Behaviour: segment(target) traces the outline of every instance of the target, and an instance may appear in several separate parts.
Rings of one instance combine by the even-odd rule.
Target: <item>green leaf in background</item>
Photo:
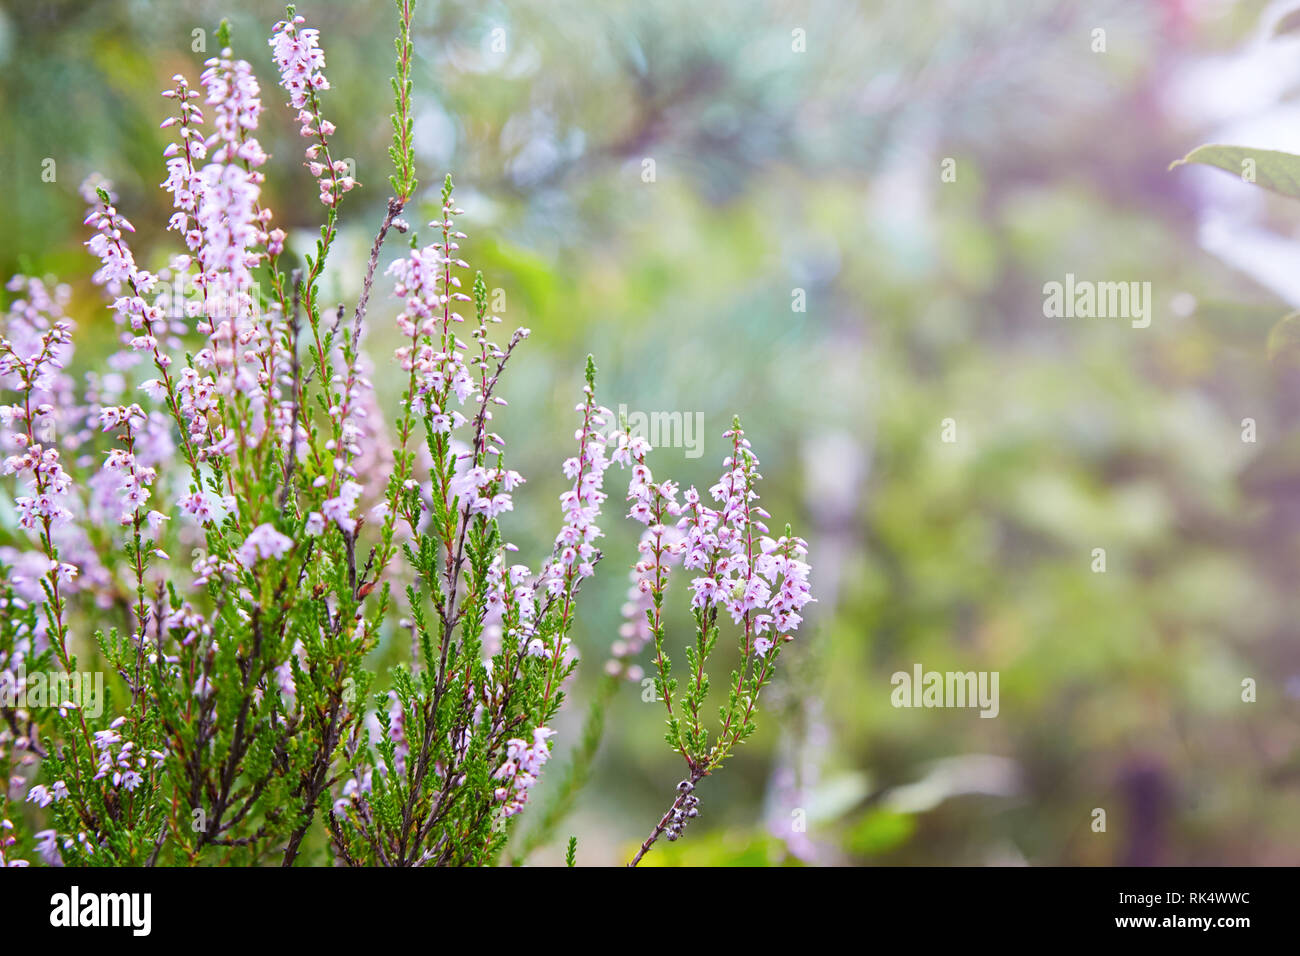
[[[1300,198],[1300,156],[1285,152],[1219,144],[1208,144],[1197,148],[1182,159],[1170,164],[1171,170],[1181,165],[1195,163],[1217,167],[1240,177],[1246,181],[1291,198]]]
[[[727,829],[691,834],[691,838],[672,843],[661,842],[655,846],[654,852],[647,855],[640,865],[651,867],[714,867],[718,866],[739,867],[800,866],[802,861],[787,851],[782,841],[760,830]]]
[[[893,850],[905,844],[915,832],[917,823],[914,815],[883,809],[875,809],[868,813],[854,825],[847,838],[848,849],[856,855],[867,857],[877,856]]]
[[[1292,312],[1277,322],[1269,332],[1267,344],[1267,355],[1271,362],[1285,361],[1294,364],[1300,365],[1300,312]]]

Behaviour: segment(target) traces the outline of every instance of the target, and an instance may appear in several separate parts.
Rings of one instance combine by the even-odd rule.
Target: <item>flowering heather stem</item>
[[[333,151],[335,128],[322,114],[325,59],[317,34],[290,5],[268,43],[306,149],[304,164],[320,190],[320,232],[301,270],[279,271],[289,239],[261,198],[267,156],[255,138],[263,101],[251,64],[234,56],[225,24],[194,88],[178,73],[165,93],[176,140],[165,149],[168,237],[179,249],[156,274],[137,265],[127,222],[107,187],[86,184],[88,244],[121,343],[104,367],[69,373],[73,325],[62,316],[72,290],[16,276],[22,295],[0,317],[0,437],[14,516],[0,578],[0,677],[7,688],[23,666],[76,671],[81,633],[93,634],[105,672],[110,713],[93,713],[71,700],[40,709],[0,706],[0,767],[26,788],[27,815],[47,823],[30,843],[0,839],[0,863],[32,844],[49,865],[487,865],[503,858],[543,771],[559,778],[518,846],[517,860],[551,838],[595,764],[607,711],[625,681],[641,679],[636,654],[652,640],[671,747],[686,759],[689,776],[631,864],[698,814],[695,786],[752,733],[756,702],[809,594],[803,542],[767,537],[756,495],[757,463],[736,424],[723,478],[710,489],[718,511],[650,474],[647,443],[596,402],[595,361],[588,355],[558,534],[531,566],[502,532],[525,478],[511,468],[495,416],[508,408],[501,385],[529,329],[497,337],[484,276],[468,270],[450,174],[444,180],[428,246],[412,245],[387,268],[398,301],[396,363],[408,376],[394,435],[382,429],[366,343],[376,276],[386,240],[417,195],[412,90],[414,0],[396,0],[392,193],[364,265],[350,328],[341,302],[330,318],[321,301],[326,262],[338,252],[340,200],[358,184]],[[566,768],[545,771],[558,744],[554,723],[579,660],[571,641],[583,589],[597,573],[605,474],[612,463],[630,469],[627,515],[643,525],[625,618]],[[674,563],[691,569],[696,636],[687,654],[685,692],[672,680],[664,602]],[[721,609],[739,626],[741,658],[711,747],[702,716]],[[411,646],[409,660],[380,676],[367,660],[388,633]],[[256,277],[266,268],[271,292],[263,297]]]

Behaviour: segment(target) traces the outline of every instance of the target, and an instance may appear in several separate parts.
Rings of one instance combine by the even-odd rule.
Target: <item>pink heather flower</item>
[[[812,600],[806,543],[800,538],[771,538],[762,520],[767,515],[757,504],[758,461],[739,428],[725,434],[733,439],[734,453],[723,462],[727,470],[709,492],[721,507],[716,513],[703,505],[695,489],[689,489],[678,527],[687,534],[686,566],[712,573],[694,580],[694,607],[702,607],[721,599],[736,623],[746,621],[747,633],[791,632],[802,622],[801,609]],[[753,554],[753,536],[750,525],[758,535],[758,554]],[[773,643],[769,640],[762,645],[760,656],[765,655]]]
[[[166,396],[166,387],[162,381],[157,379],[152,379],[144,382],[139,386],[140,390],[145,391],[149,398],[155,401],[162,401]]]
[[[31,474],[30,489],[34,494],[17,496],[13,499],[21,526],[30,531],[40,531],[47,520],[52,526],[61,525],[71,520],[73,516],[64,503],[70,501],[71,478],[62,468],[57,451],[33,444],[22,454],[5,458],[2,469],[5,474],[20,474],[26,472]]]
[[[293,540],[276,530],[272,524],[264,523],[253,530],[238,551],[239,558],[246,567],[252,567],[258,560],[282,558],[293,546]]]
[[[537,652],[544,649],[540,641],[536,641],[536,648],[529,646],[534,639],[536,610],[535,595],[530,568],[518,563],[504,571],[505,555],[500,553],[490,567],[487,575],[488,585],[484,623],[485,628],[497,628],[504,637],[512,639],[515,646],[534,656],[544,656]],[[514,546],[507,544],[504,550],[514,550]]]
[[[529,789],[533,787],[550,755],[547,741],[556,732],[544,727],[534,729],[532,746],[522,739],[507,740],[507,758],[492,776],[504,784],[493,792],[497,800],[504,804],[502,816],[511,817],[521,812],[526,802]]]
[[[233,506],[233,502],[222,501],[207,491],[197,491],[181,499],[180,506],[185,513],[193,517],[201,524],[219,520],[222,515],[222,510],[228,506]]]
[[[363,489],[361,485],[351,480],[343,481],[338,495],[325,501],[322,506],[322,511],[324,518],[337,524],[344,532],[351,533],[356,529],[356,520],[351,517]]]
[[[584,415],[582,425],[574,434],[580,445],[578,455],[566,460],[561,467],[565,476],[573,481],[573,486],[559,497],[565,522],[556,536],[554,558],[543,574],[548,591],[554,594],[571,592],[579,580],[594,575],[594,564],[599,552],[593,543],[604,534],[596,522],[606,495],[603,490],[603,477],[611,462],[606,453],[606,440],[601,431],[612,414],[608,409],[595,405],[592,387],[584,386],[586,401],[575,408]]]
[[[136,751],[135,741],[125,740],[119,732],[125,723],[125,717],[120,717],[111,724],[109,729],[95,732],[93,744],[98,753],[96,773],[92,780],[109,780],[113,787],[126,787],[129,791],[136,788],[144,781],[136,768],[143,767],[147,764]]]
[[[214,131],[205,144],[210,148],[217,146],[212,155],[214,161],[222,163],[245,162],[253,168],[264,164],[267,158],[257,141],[247,134],[257,127],[262,108],[259,85],[248,62],[243,60],[231,60],[232,52],[226,48],[218,58],[209,59],[200,78],[207,94],[204,104],[212,108]]]
[[[712,601],[718,590],[718,584],[711,577],[699,577],[692,580],[691,585],[695,592],[692,602],[692,606],[698,608],[703,607]]]
[[[633,569],[628,597],[622,609],[623,622],[617,639],[611,647],[612,658],[606,665],[606,672],[639,681],[642,669],[628,662],[653,636],[651,620],[656,619],[658,602],[666,588],[671,567],[680,560],[687,547],[684,533],[679,527],[665,523],[665,519],[679,516],[683,509],[676,499],[679,487],[671,480],[656,484],[645,460],[651,448],[646,439],[615,431],[608,440],[614,447],[610,460],[633,467],[626,498],[633,503],[628,515],[646,525],[638,545],[639,559]]]
[[[84,222],[95,228],[96,233],[86,244],[92,254],[99,258],[101,265],[92,277],[92,281],[104,286],[109,295],[115,297],[112,306],[116,322],[125,329],[133,330],[136,334],[123,333],[125,339],[135,351],[150,351],[156,347],[157,335],[162,333],[163,309],[149,305],[146,299],[158,283],[158,276],[136,266],[131,250],[124,237],[124,233],[134,233],[134,227],[110,205],[98,199]]]
[[[463,323],[463,318],[452,309],[452,302],[469,301],[469,297],[458,290],[460,280],[452,274],[452,267],[463,268],[467,264],[452,257],[458,248],[452,240],[463,235],[446,229],[447,242],[430,244],[394,261],[386,272],[395,278],[394,294],[405,301],[397,320],[399,331],[410,342],[396,349],[395,354],[402,369],[414,375],[416,387],[412,399],[413,408],[420,413],[433,416],[435,432],[447,433],[467,421],[462,415],[444,407],[452,393],[463,406],[476,392],[476,386],[461,354],[464,347],[451,331],[451,323]],[[444,210],[445,220],[435,220],[429,225],[440,228],[460,211],[450,201]]]
[[[634,568],[622,626],[605,670],[614,676],[633,673],[628,660],[651,638],[654,615],[671,564],[680,560],[685,567],[701,573],[691,581],[693,609],[704,612],[720,603],[744,630],[745,646],[762,658],[799,626],[803,607],[812,601],[806,543],[795,537],[772,538],[763,522],[769,516],[757,503],[758,460],[738,426],[724,435],[733,440],[733,453],[724,460],[724,473],[708,492],[719,509],[709,509],[694,486],[685,490],[678,505],[677,486],[670,482],[655,483],[644,459],[647,450],[637,440],[613,434],[611,460],[635,463],[628,490],[629,516],[647,526],[637,547],[641,557]],[[666,519],[676,517],[675,525],[666,525]]]
[[[295,109],[302,110],[307,107],[310,93],[329,89],[329,85],[322,71],[325,66],[325,56],[318,43],[319,31],[312,28],[300,28],[306,19],[298,14],[290,20],[283,20],[274,25],[272,36],[268,42],[273,52],[273,58],[281,76],[281,85],[290,95],[289,105]]]
[[[325,56],[319,45],[319,32],[313,28],[301,28],[306,19],[298,15],[277,23],[269,40],[275,62],[280,74],[280,84],[289,94],[289,106],[296,109],[302,137],[316,140],[306,150],[309,171],[319,184],[321,203],[332,208],[343,195],[358,184],[347,172],[347,164],[341,161],[330,161],[327,140],[335,131],[335,126],[320,115],[318,94],[331,88],[324,74]],[[323,148],[327,162],[318,162]]]
[[[197,127],[204,120],[200,108],[191,101],[199,97],[201,93],[190,88],[185,77],[179,74],[173,77],[175,89],[162,92],[164,97],[177,99],[179,116],[171,118],[164,123],[164,127],[179,126],[180,143],[171,144],[163,153],[167,160],[167,179],[160,185],[172,195],[174,208],[178,210],[169,220],[168,229],[182,233],[189,249],[194,250],[202,246],[202,234],[194,224],[203,190],[202,180],[199,171],[207,155],[207,147]]]
[[[204,244],[197,255],[210,285],[208,298],[218,300],[215,304],[225,313],[240,313],[242,303],[237,296],[252,284],[250,268],[256,265],[259,257],[253,250],[258,243],[260,234],[256,211],[260,190],[252,174],[239,165],[211,163],[203,168],[202,175],[204,190],[197,218],[204,235]],[[210,287],[224,271],[229,277],[214,289]],[[218,295],[231,297],[223,302]]]
[[[399,773],[404,773],[406,768],[406,759],[411,751],[406,728],[406,713],[396,692],[389,690],[389,725],[388,734],[389,738],[394,744],[394,769]]]
[[[62,865],[62,860],[58,845],[58,836],[56,831],[52,829],[48,829],[35,832],[34,837],[37,842],[37,851],[47,865],[53,866]]]

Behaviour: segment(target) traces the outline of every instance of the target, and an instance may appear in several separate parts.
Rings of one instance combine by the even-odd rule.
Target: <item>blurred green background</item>
[[[725,771],[701,784],[702,815],[677,845],[659,844],[646,863],[1293,864],[1300,862],[1300,649],[1295,630],[1300,562],[1300,370],[1266,356],[1268,328],[1297,302],[1297,209],[1213,171],[1165,168],[1199,142],[1250,129],[1256,146],[1300,146],[1300,41],[1266,36],[1277,7],[1257,2],[682,2],[420,2],[415,36],[416,142],[424,204],[407,218],[421,226],[447,170],[457,179],[467,257],[505,297],[504,321],[534,330],[507,382],[499,426],[528,484],[506,530],[531,560],[552,537],[584,357],[595,353],[605,405],[704,415],[703,457],[658,450],[656,474],[699,484],[716,480],[731,414],[740,411],[763,466],[766,508],[809,540],[816,597],[752,739]],[[73,285],[81,332],[109,339],[110,319],[90,281],[78,184],[94,170],[114,181],[143,259],[157,268],[167,256],[161,91],[177,71],[196,79],[222,16],[262,80],[268,202],[300,251],[321,217],[264,40],[282,8],[264,0],[20,0],[0,4],[0,273],[55,273]],[[393,6],[381,0],[299,3],[322,36],[332,87],[323,104],[363,187],[345,203],[329,295],[355,302],[365,254],[387,197]],[[560,834],[577,833],[580,864],[621,863],[666,807],[682,770],[662,741],[662,711],[631,682],[617,696],[593,781]],[[608,519],[606,557],[575,637],[587,661],[560,726],[559,753],[572,743],[618,623],[634,530]],[[889,675],[917,664],[936,671],[998,671],[1001,711],[894,709]],[[1066,277],[1152,283],[1153,321],[1044,318],[1042,285]],[[394,303],[384,295],[371,309],[377,387],[391,409],[398,395],[383,371]],[[1094,808],[1107,810],[1107,832],[1093,832]],[[1256,702],[1241,700],[1245,678],[1258,682]],[[1106,573],[1094,573],[1094,548],[1106,549]],[[563,840],[533,860],[560,860]],[[949,417],[958,441],[940,440]]]

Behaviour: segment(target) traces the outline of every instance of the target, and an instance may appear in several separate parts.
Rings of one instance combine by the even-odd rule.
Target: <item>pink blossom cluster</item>
[[[322,72],[325,66],[325,56],[319,45],[319,31],[313,28],[301,28],[306,19],[299,14],[288,19],[277,22],[273,28],[271,37],[268,42],[273,52],[273,58],[281,76],[281,85],[290,94],[289,106],[300,110],[306,108],[311,94],[328,90],[330,85]]]
[[[631,573],[632,584],[622,611],[623,619],[618,638],[611,647],[612,658],[607,665],[607,671],[615,675],[622,674],[632,680],[639,680],[642,675],[641,669],[630,662],[653,636],[651,625],[656,599],[664,594],[672,566],[680,561],[687,547],[685,536],[675,519],[681,515],[682,507],[677,500],[678,485],[670,480],[656,483],[646,461],[651,446],[645,437],[622,435],[612,458],[621,463],[632,463],[632,473],[626,498],[632,503],[627,515],[645,526],[637,546],[639,557]]]
[[[57,780],[49,787],[40,784],[32,786],[27,792],[26,801],[34,803],[43,808],[48,806],[53,802],[60,801],[68,796],[68,790],[66,784],[63,780]]]
[[[534,636],[536,623],[536,588],[530,568],[522,564],[505,565],[505,555],[497,556],[488,572],[487,579],[488,588],[485,598],[486,613],[484,619],[485,627],[495,635],[513,640],[515,647],[523,650],[533,656],[544,656],[545,649],[541,639]],[[514,545],[505,545],[506,552],[515,550]]]
[[[98,601],[133,613],[140,660],[174,672],[198,713],[211,714],[213,694],[225,694],[222,672],[195,661],[212,661],[226,622],[181,600],[148,562],[172,560],[148,538],[170,533],[192,559],[193,586],[217,584],[243,602],[285,570],[274,603],[307,580],[319,598],[326,590],[306,561],[334,569],[346,592],[322,603],[337,642],[369,647],[387,619],[384,601],[364,605],[391,557],[398,510],[424,556],[440,547],[448,583],[437,610],[453,630],[466,615],[509,655],[487,661],[486,680],[468,665],[462,712],[432,770],[454,780],[481,728],[490,724],[491,764],[506,750],[491,784],[502,817],[520,813],[548,758],[552,729],[533,725],[552,721],[572,659],[569,632],[578,591],[599,563],[605,474],[614,463],[630,470],[627,515],[644,526],[611,673],[639,678],[632,660],[652,636],[661,639],[660,602],[675,564],[699,572],[691,583],[697,612],[725,609],[745,630],[745,650],[766,655],[776,633],[793,631],[811,597],[804,541],[769,535],[755,489],[758,462],[738,427],[710,508],[696,490],[653,478],[647,440],[610,428],[612,412],[596,403],[592,364],[580,404],[576,454],[563,462],[562,524],[538,570],[514,562],[491,522],[512,511],[523,476],[505,465],[504,441],[492,430],[497,378],[527,329],[517,329],[505,346],[491,340],[482,277],[467,295],[450,177],[433,227],[441,237],[392,263],[402,342],[394,357],[410,380],[400,447],[388,445],[361,341],[365,302],[358,302],[352,331],[322,326],[319,269],[336,229],[333,207],[356,184],[328,150],[334,127],[320,115],[319,93],[329,89],[318,34],[290,10],[269,41],[308,147],[307,164],[330,211],[310,276],[289,285],[275,264],[286,238],[260,200],[266,156],[255,136],[263,104],[251,67],[227,50],[207,61],[197,90],[180,74],[164,96],[176,101],[164,188],[173,196],[169,228],[182,236],[187,250],[156,274],[138,266],[128,240],[134,229],[105,187],[92,191],[87,247],[99,262],[93,278],[107,293],[123,345],[101,371],[87,373],[83,400],[63,370],[71,353],[71,324],[61,314],[66,292],[23,279],[0,343],[0,384],[22,398],[0,406],[3,471],[27,483],[13,503],[35,548],[2,553],[16,601],[49,605],[0,670],[1,683],[35,650],[54,645],[68,667],[63,587],[94,591]],[[124,737],[125,717],[90,735],[96,781],[133,794],[166,758]],[[289,634],[292,650],[258,671],[246,691],[302,707],[294,675],[307,673],[310,642]],[[377,513],[385,524],[372,539],[358,541],[363,506],[387,453],[400,462]],[[406,706],[393,694],[387,730],[403,774],[411,753]],[[426,485],[416,475],[417,452],[406,447],[416,414],[430,426]],[[95,530],[114,522],[128,527],[127,563],[106,569],[118,547]],[[27,800],[45,807],[70,795],[64,781],[29,788]],[[84,838],[43,831],[38,850],[49,860]],[[348,781],[335,808],[355,805],[371,786],[368,771]],[[394,198],[365,277],[367,297],[385,233],[403,204]],[[465,342],[458,334],[462,303],[474,302],[479,321]],[[520,681],[540,699],[508,719]],[[188,282],[194,287],[180,314],[162,304]],[[271,266],[267,307],[253,276],[263,263]],[[301,556],[302,569],[271,565]],[[78,799],[85,777],[68,775]],[[142,390],[152,410],[131,401]],[[192,361],[175,358],[195,343]]]
[[[25,347],[0,336],[0,375],[27,396],[23,404],[0,406],[0,424],[8,434],[8,442],[17,452],[4,458],[4,474],[30,475],[30,494],[17,496],[14,501],[22,528],[48,532],[50,526],[66,522],[72,515],[68,508],[72,480],[64,469],[58,450],[37,440],[43,419],[53,419],[56,407],[50,402],[32,403],[32,397],[50,393],[69,350],[65,348],[71,341],[71,326],[63,321],[57,321]]]
[[[280,84],[289,94],[289,105],[298,111],[301,136],[316,139],[306,150],[308,171],[318,180],[321,202],[328,207],[335,206],[343,194],[354,188],[357,184],[343,161],[333,161],[329,156],[328,139],[335,131],[335,126],[321,116],[318,94],[331,88],[324,74],[325,56],[319,44],[319,30],[301,27],[306,20],[298,14],[276,24],[269,42],[281,78]]]
[[[122,524],[131,523],[150,500],[150,489],[157,476],[157,470],[138,461],[134,452],[134,435],[146,426],[148,418],[138,404],[128,406],[106,406],[99,408],[98,419],[102,431],[120,428],[127,447],[114,448],[107,453],[102,469],[107,477],[104,487],[111,487],[120,509],[117,520]],[[165,518],[160,512],[158,518]]]
[[[322,519],[335,523],[346,533],[352,533],[356,527],[356,520],[352,515],[363,490],[362,486],[355,481],[347,480],[342,483],[338,494],[328,499],[322,504]]]
[[[219,521],[227,513],[234,510],[235,504],[233,496],[216,496],[211,491],[196,490],[181,498],[180,505],[184,513],[193,518],[201,525]]]
[[[259,561],[280,559],[292,549],[293,543],[292,539],[277,530],[270,523],[263,523],[250,532],[242,546],[238,549],[237,554],[245,567],[251,567]]]
[[[733,454],[724,459],[724,473],[708,492],[720,506],[715,510],[706,506],[693,486],[685,494],[679,528],[687,536],[683,566],[704,572],[692,580],[692,606],[705,611],[717,603],[727,610],[735,623],[746,622],[747,634],[763,635],[772,630],[793,631],[803,621],[799,612],[811,599],[805,543],[799,538],[772,539],[763,520],[771,516],[757,504],[758,461],[739,427],[725,433],[733,442]],[[772,639],[759,636],[753,645],[761,657],[772,645]],[[759,555],[755,554],[755,533],[758,537]]]
[[[583,426],[574,434],[579,443],[578,454],[565,460],[562,466],[563,474],[574,483],[559,498],[564,522],[555,540],[555,558],[544,571],[548,589],[556,593],[573,584],[576,580],[592,576],[598,552],[594,542],[604,535],[596,522],[607,495],[603,490],[604,474],[612,462],[607,455],[605,438],[601,431],[612,414],[608,409],[594,405],[592,388],[586,386],[587,401],[575,409],[583,414]]]
[[[214,130],[206,142],[214,162],[231,164],[238,162],[254,169],[263,165],[268,158],[256,139],[248,134],[257,129],[262,107],[259,84],[248,61],[233,59],[232,50],[224,49],[220,56],[205,61],[205,69],[199,78],[206,92],[205,104],[213,108]],[[257,172],[255,182],[261,183],[261,174]]]
[[[67,506],[72,484],[71,479],[62,466],[57,449],[44,447],[39,444],[31,444],[23,454],[6,457],[3,467],[5,474],[31,474],[32,494],[15,496],[14,501],[20,525],[30,531],[42,530],[46,525],[56,525],[70,520],[73,516]]]
[[[458,475],[452,486],[453,494],[460,497],[469,515],[481,514],[492,519],[513,508],[511,492],[526,481],[519,473],[510,469],[475,466]]]
[[[130,339],[132,349],[151,352],[160,376],[141,383],[140,388],[156,401],[165,401],[188,422],[186,444],[198,461],[232,453],[237,436],[226,434],[221,416],[213,414],[223,396],[241,396],[254,434],[263,433],[266,409],[271,400],[276,360],[284,358],[279,340],[283,318],[274,312],[263,322],[258,318],[258,294],[252,271],[268,255],[279,254],[284,238],[283,230],[267,230],[273,213],[260,205],[261,171],[267,157],[254,135],[262,109],[259,87],[248,63],[226,51],[207,61],[201,77],[202,94],[179,73],[163,96],[177,101],[177,114],[163,123],[164,128],[178,127],[178,140],[166,149],[168,175],[162,187],[172,193],[175,210],[168,228],[182,233],[192,255],[174,257],[171,268],[158,276],[137,269],[121,233],[131,228],[101,195],[88,219],[100,232],[88,245],[103,262],[96,278],[113,292],[123,284],[134,296],[120,295],[115,305],[120,320],[139,333]],[[177,292],[190,280],[199,295],[183,302],[183,315],[197,320],[194,328],[209,339],[195,354],[193,365],[171,376],[172,358],[159,340],[166,326],[161,305],[148,306],[143,299],[163,277],[174,281]],[[213,129],[204,136],[204,109],[209,111]],[[183,323],[174,324],[174,332],[188,331]],[[171,338],[166,345],[177,348],[180,339]]]
[[[51,289],[38,279],[15,276],[5,287],[18,295],[10,304],[0,344],[0,385],[22,396],[21,403],[0,405],[0,447],[6,452],[0,471],[25,479],[25,493],[14,496],[19,525],[38,536],[38,549],[27,552],[13,547],[0,548],[0,559],[14,571],[9,577],[17,599],[33,604],[46,600],[40,580],[58,581],[67,592],[89,590],[101,606],[111,603],[110,579],[80,522],[71,521],[76,496],[72,478],[65,469],[65,461],[74,467],[86,463],[76,452],[94,435],[95,411],[78,400],[76,386],[65,368],[73,353],[71,334],[73,323],[62,313],[71,291],[64,285]],[[46,621],[43,615],[38,618],[37,633],[44,633]],[[114,501],[104,515],[110,519],[117,515]],[[48,553],[56,546],[61,559],[55,562]],[[95,387],[87,389],[87,398],[93,400]]]
[[[133,791],[144,783],[144,774],[151,766],[158,767],[166,760],[163,751],[152,750],[147,753],[138,752],[135,742],[123,737],[120,731],[126,722],[125,716],[114,719],[108,728],[94,733],[93,744],[97,754],[97,768],[93,780],[108,780],[113,787]]]
[[[256,170],[267,158],[253,134],[262,110],[258,85],[247,62],[233,60],[229,49],[219,57],[208,60],[201,78],[214,127],[204,144],[211,150],[211,161],[201,171],[202,186],[196,216],[203,243],[198,254],[200,274],[197,280],[205,296],[204,320],[198,330],[209,334],[211,343],[195,360],[220,372],[216,380],[224,385],[225,376],[233,377],[236,390],[250,396],[266,385],[249,370],[270,347],[269,339],[253,320],[256,309],[251,271],[264,258],[260,248],[269,241],[264,229],[273,214],[260,206],[261,173]]]
[[[389,713],[390,721],[388,733],[389,739],[394,743],[394,770],[399,773],[404,773],[406,768],[406,760],[410,752],[410,747],[406,730],[406,717],[398,696],[395,691],[389,691],[390,706]]]
[[[20,295],[10,305],[4,336],[6,345],[0,352],[0,383],[9,390],[22,391],[30,384],[37,407],[58,402],[71,403],[73,390],[71,381],[62,373],[73,353],[71,333],[75,325],[62,312],[72,294],[69,286],[60,285],[51,290],[41,280],[18,275],[6,283],[6,290]]]
[[[468,264],[458,257],[459,241],[467,237],[455,229],[453,217],[463,213],[448,195],[440,219],[430,222],[430,226],[443,230],[443,241],[430,244],[394,261],[386,273],[394,277],[394,294],[405,301],[397,320],[399,331],[410,342],[394,351],[402,369],[412,375],[415,384],[411,406],[422,415],[431,415],[435,432],[446,433],[466,423],[465,415],[447,407],[449,396],[453,393],[462,407],[476,394],[476,386],[462,354],[466,347],[454,334],[451,327],[464,321],[450,303],[472,301],[461,289],[461,279],[451,270],[468,268]]]
[[[102,264],[92,277],[92,281],[103,286],[114,299],[111,305],[117,324],[122,327],[125,340],[134,351],[157,351],[165,317],[163,309],[156,304],[150,304],[146,298],[157,286],[158,276],[137,266],[124,234],[135,232],[131,223],[109,202],[100,200],[96,203],[85,219],[85,224],[94,228],[97,233],[85,244]]]
[[[495,798],[503,804],[502,815],[508,818],[521,812],[527,800],[528,792],[536,783],[544,766],[550,755],[547,741],[556,732],[545,727],[537,727],[533,733],[532,745],[521,739],[510,739],[507,743],[507,755],[505,760],[492,776],[502,784],[495,791]]]
[[[162,97],[176,99],[178,115],[170,117],[161,124],[164,129],[178,126],[179,142],[169,144],[163,153],[166,160],[167,177],[161,185],[164,190],[172,194],[175,212],[169,220],[168,229],[182,234],[189,249],[195,252],[202,247],[203,236],[197,225],[199,200],[203,192],[203,181],[199,171],[207,155],[207,145],[198,126],[204,119],[201,108],[194,101],[201,96],[199,91],[191,88],[183,75],[177,74],[173,78],[175,89],[163,91]]]

